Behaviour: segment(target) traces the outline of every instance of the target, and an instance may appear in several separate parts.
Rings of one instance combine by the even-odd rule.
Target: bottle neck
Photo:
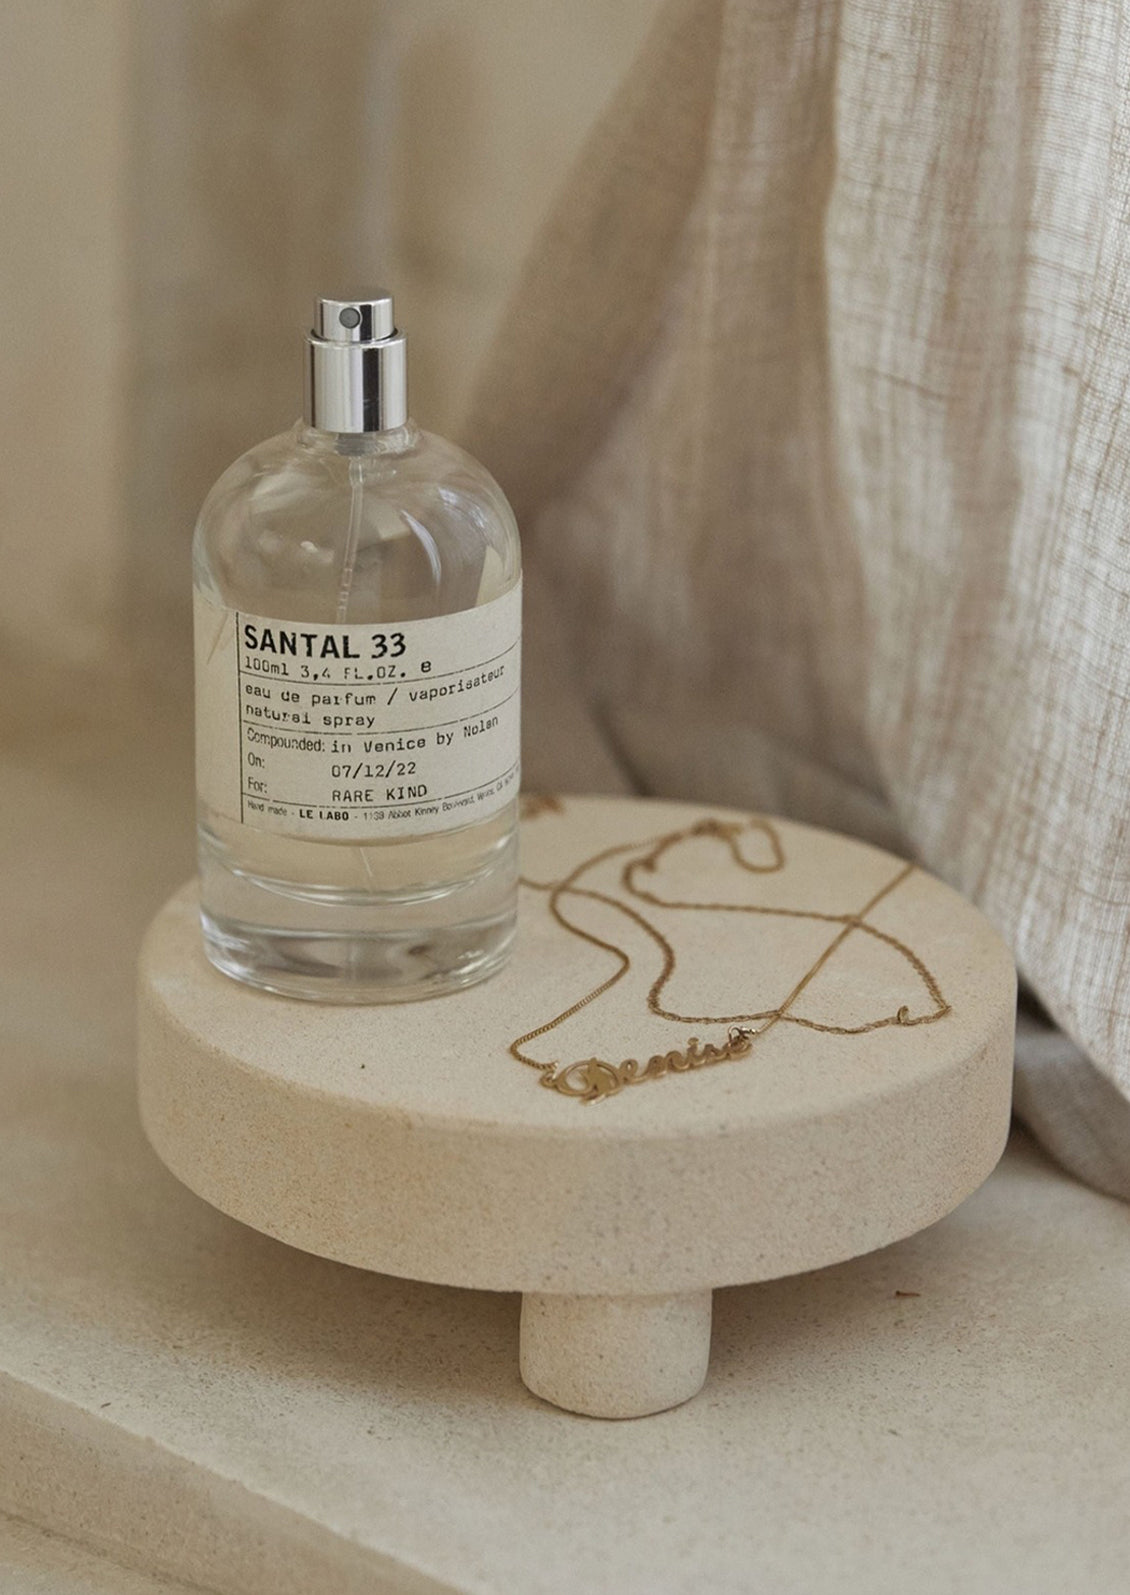
[[[296,423],[295,431],[298,440],[304,447],[351,457],[393,457],[410,452],[418,443],[421,431],[410,418],[400,427],[374,432],[333,432],[314,427],[302,420]]]

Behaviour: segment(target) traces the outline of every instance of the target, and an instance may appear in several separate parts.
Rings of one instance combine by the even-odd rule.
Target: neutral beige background
[[[412,344],[413,409],[423,425],[452,429],[531,236],[591,122],[631,60],[657,0],[479,0],[318,0],[8,0],[0,61],[0,291],[9,310],[0,339],[0,418],[6,443],[0,463],[0,661],[8,671],[105,664],[121,674],[173,626],[186,636],[187,547],[198,503],[218,472],[248,445],[291,423],[301,406],[300,336],[313,293],[381,278],[394,289]]]
[[[1005,1166],[953,1219],[873,1258],[776,1286],[727,1292],[719,1308],[714,1389],[649,1430],[568,1420],[522,1395],[512,1361],[517,1304],[504,1297],[398,1282],[303,1255],[222,1217],[167,1176],[143,1142],[133,1109],[133,960],[143,924],[192,865],[190,725],[145,699],[114,720],[105,685],[140,667],[144,685],[186,686],[187,650],[169,649],[187,593],[187,536],[200,494],[232,454],[295,412],[292,322],[324,271],[388,269],[412,325],[418,411],[447,426],[538,218],[650,19],[652,0],[299,3],[287,0],[6,0],[0,56],[0,277],[8,307],[0,337],[0,633],[3,848],[0,1251],[0,1505],[128,1558],[233,1591],[372,1587],[395,1558],[418,1590],[420,1566],[460,1588],[629,1591],[837,1587],[864,1592],[1125,1590],[1127,1208],[1067,1179],[1021,1138]],[[807,43],[867,39],[866,27],[902,18],[909,37],[880,64],[895,73],[921,52],[917,79],[956,120],[988,98],[1007,132],[1024,70],[1050,60],[1063,123],[1050,141],[1024,129],[1022,170],[1043,150],[1067,163],[1099,148],[1090,173],[1117,175],[1127,140],[1117,0],[731,0],[795,35],[793,51],[756,53],[771,83],[814,63]],[[567,589],[549,587],[528,669],[539,749],[567,748],[570,780],[598,788],[629,779],[582,702],[554,699],[572,661],[549,662],[542,629],[568,616]],[[0,1523],[0,1582],[14,1591],[152,1587]],[[702,84],[685,69],[659,96],[667,170],[686,183],[702,148],[679,140]],[[1124,1098],[1095,1071],[1089,1177],[1113,1189],[1108,1137]],[[1028,1033],[1020,1088],[1048,1074],[1079,1079],[1078,1056],[1055,1030]],[[749,801],[748,770],[771,750],[753,734],[709,771],[712,800]],[[827,767],[794,763],[777,792],[798,807],[828,800]],[[694,764],[669,736],[651,740],[655,783],[675,791]],[[980,194],[991,231],[1001,187],[973,160],[951,191]],[[573,294],[551,300],[573,359],[588,318]],[[1126,271],[1114,270],[1100,352],[1124,322]],[[1031,326],[1061,325],[1066,296],[1049,290],[1033,301]],[[1054,1099],[1036,1089],[1024,1110],[1055,1145]],[[1052,216],[1041,263],[1053,267],[1076,234]],[[637,76],[614,122],[656,101]],[[908,420],[942,390],[897,389]],[[647,200],[645,147],[621,189]],[[881,120],[890,103],[866,78],[859,100]],[[848,818],[861,829],[884,816],[867,799]],[[1114,180],[1102,199],[1121,218],[1127,185]],[[771,251],[781,241],[760,221],[744,235]],[[763,166],[761,192],[786,193],[777,167]],[[905,128],[888,127],[888,149],[906,152]],[[835,84],[825,48],[814,82]]]

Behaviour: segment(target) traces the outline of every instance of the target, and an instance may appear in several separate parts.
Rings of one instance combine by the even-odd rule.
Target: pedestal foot
[[[597,1417],[626,1419],[659,1412],[688,1400],[701,1389],[708,1370],[712,1306],[711,1290],[653,1296],[575,1296],[526,1293],[523,1297],[520,1336],[520,1371],[530,1391],[567,1410]]]

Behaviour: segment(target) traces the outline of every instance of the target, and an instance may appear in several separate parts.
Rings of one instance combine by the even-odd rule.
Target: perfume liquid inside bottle
[[[517,526],[502,492],[484,469],[454,445],[418,429],[406,415],[403,337],[395,330],[390,297],[318,300],[308,351],[306,418],[291,430],[250,450],[221,477],[203,506],[194,541],[198,821],[202,925],[207,956],[225,973],[265,990],[327,1002],[374,1002],[430,996],[481,980],[501,966],[511,946],[516,918],[521,581]]]

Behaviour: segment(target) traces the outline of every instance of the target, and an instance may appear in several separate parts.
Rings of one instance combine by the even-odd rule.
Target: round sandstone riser
[[[361,1267],[432,1282],[523,1293],[520,1369],[530,1390],[561,1407],[601,1417],[643,1416],[692,1397],[708,1373],[711,1289],[814,1269],[886,1245],[943,1217],[988,1176],[1003,1149],[1009,1118],[1016,979],[1009,953],[985,918],[945,885],[873,847],[804,826],[716,809],[654,801],[567,798],[534,802],[523,825],[523,887],[517,951],[501,975],[461,994],[397,1006],[335,1009],[257,993],[215,972],[201,952],[194,887],[185,887],[157,914],[142,950],[138,1092],[152,1145],[177,1177],[221,1210],[292,1245]]]

